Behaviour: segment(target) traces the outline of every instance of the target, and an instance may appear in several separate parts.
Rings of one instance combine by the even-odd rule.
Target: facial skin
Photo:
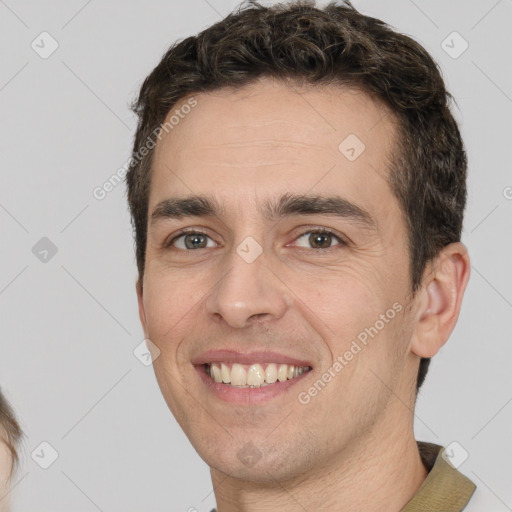
[[[266,78],[236,91],[225,89],[196,95],[198,105],[156,145],[148,214],[164,199],[198,195],[213,196],[224,209],[222,216],[167,219],[148,224],[148,239],[143,287],[137,286],[140,317],[145,334],[161,351],[152,365],[166,402],[200,456],[210,465],[219,512],[316,509],[398,511],[410,500],[426,476],[412,431],[415,385],[420,357],[432,357],[447,340],[456,322],[469,273],[469,258],[461,243],[449,245],[426,270],[423,288],[411,299],[406,229],[399,206],[386,181],[388,159],[396,130],[386,109],[364,93],[338,87],[296,89]],[[310,362],[313,369],[285,393],[259,404],[233,404],[222,401],[208,391],[190,360],[206,350],[222,348],[240,351],[273,350]],[[266,202],[287,193],[322,196],[338,195],[367,211],[377,224],[374,230],[353,219],[326,215],[297,215],[267,220],[261,208]],[[298,400],[348,349],[360,333],[374,324],[396,302],[403,307],[307,405]],[[162,247],[184,227],[208,233],[206,248],[186,249],[182,237],[166,250]],[[356,134],[367,148],[352,162],[337,147],[349,134]],[[256,240],[264,252],[250,264],[235,251],[247,236]],[[315,246],[309,231],[324,228],[331,229],[348,244],[341,244],[335,236]],[[250,440],[261,458],[254,464],[245,464],[238,456]]]
[[[10,474],[13,461],[11,453],[7,445],[4,440],[7,438],[4,428],[0,427],[0,512],[9,512],[10,508],[10,499],[9,495],[10,487]]]

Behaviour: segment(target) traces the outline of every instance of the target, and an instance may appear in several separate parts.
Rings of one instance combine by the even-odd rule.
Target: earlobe
[[[419,309],[411,347],[411,351],[418,356],[428,358],[434,356],[447,341],[454,328],[459,316],[463,297],[470,274],[470,264],[469,257],[466,247],[460,241],[448,245],[441,250],[435,261],[428,269],[421,293],[422,300],[418,302]]]

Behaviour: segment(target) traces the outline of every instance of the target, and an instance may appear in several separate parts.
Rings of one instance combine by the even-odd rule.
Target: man
[[[393,31],[381,21],[360,14],[349,2],[320,9],[304,1],[267,7],[252,2],[201,33],[172,46],[145,81],[133,110],[140,116],[127,183],[139,275],[136,285],[140,318],[152,355],[156,377],[168,406],[201,457],[210,467],[218,512],[279,510],[410,511],[421,510],[466,511],[476,485],[451,465],[441,446],[414,440],[414,403],[431,359],[447,341],[457,321],[470,271],[469,254],[460,240],[466,197],[466,157],[459,131],[448,107],[449,96],[435,62],[417,42]]]

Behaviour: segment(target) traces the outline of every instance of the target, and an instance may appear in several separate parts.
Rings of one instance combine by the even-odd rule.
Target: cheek
[[[144,305],[149,336],[155,344],[160,345],[165,341],[169,341],[182,336],[190,322],[197,317],[197,307],[201,302],[205,292],[197,278],[190,280],[177,279],[178,273],[167,272],[167,273],[155,274],[146,280],[144,294]]]
[[[391,282],[386,281],[384,276],[371,265],[364,267],[360,263],[352,265],[348,264],[328,275],[311,275],[311,279],[304,275],[295,276],[294,287],[298,296],[306,299],[296,307],[301,308],[301,313],[324,339],[331,358],[324,363],[328,366],[340,356],[347,354],[348,367],[342,371],[349,380],[353,378],[367,380],[369,368],[386,373],[388,367],[395,364],[401,337],[399,335],[403,320],[403,306],[400,302],[400,295]]]
[[[370,321],[374,322],[381,311],[391,305],[386,305],[387,299],[383,292],[379,279],[373,268],[364,269],[360,264],[352,264],[348,263],[336,269],[313,270],[309,273],[303,272],[299,274],[290,272],[283,274],[289,287],[299,299],[297,306],[302,307],[305,314],[308,309],[312,319],[317,318],[314,323],[318,325],[320,332],[324,332],[328,338],[338,337],[342,340],[346,339],[347,334],[352,334],[358,330],[365,327]]]

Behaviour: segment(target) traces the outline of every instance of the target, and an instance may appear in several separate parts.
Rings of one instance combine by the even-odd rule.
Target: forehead
[[[393,147],[395,130],[393,118],[385,106],[361,91],[335,85],[298,87],[266,78],[238,89],[225,88],[195,95],[197,105],[181,114],[179,121],[157,144],[153,161],[149,212],[160,201],[169,197],[189,195],[214,195],[228,201],[238,201],[237,208],[249,208],[248,199],[275,196],[285,192],[325,194],[330,195],[334,192],[354,201],[383,209],[397,208],[386,181],[390,154]],[[176,116],[187,100],[183,98],[166,117]]]

